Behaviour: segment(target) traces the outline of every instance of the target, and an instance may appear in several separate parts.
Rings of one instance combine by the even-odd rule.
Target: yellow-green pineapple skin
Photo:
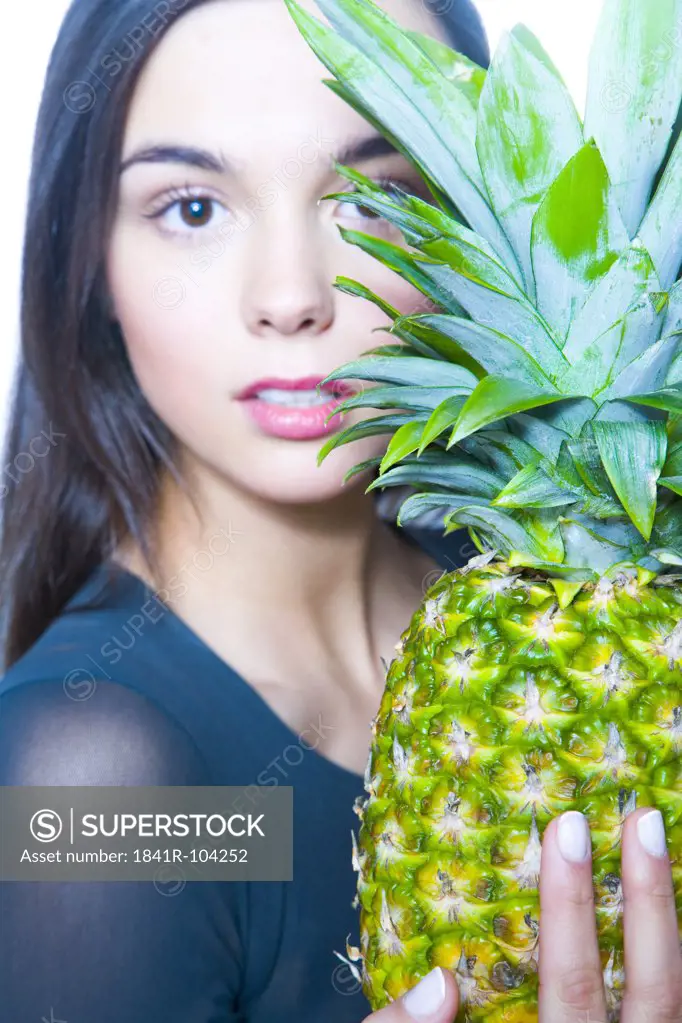
[[[637,806],[657,806],[663,813],[669,840],[678,909],[682,910],[682,765],[682,591],[675,579],[632,572],[586,585],[563,610],[550,580],[529,569],[514,570],[501,561],[471,565],[444,575],[430,590],[400,641],[373,730],[373,745],[366,778],[367,800],[357,807],[362,822],[353,858],[358,874],[364,990],[375,1010],[398,997],[436,965],[455,972],[463,1001],[457,1021],[520,1023],[537,1020],[538,884],[541,836],[549,819],[571,808],[585,812],[591,824],[598,928],[611,1021],[617,1021],[624,982],[620,874],[620,835],[625,816]]]

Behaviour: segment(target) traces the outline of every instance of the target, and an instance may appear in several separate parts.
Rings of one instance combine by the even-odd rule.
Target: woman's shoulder
[[[17,684],[0,690],[0,785],[190,785],[209,784],[210,771],[202,752],[191,733],[163,707],[133,688],[106,679],[80,680],[78,684],[53,676],[33,676],[29,673]]]
[[[129,573],[117,572],[113,575],[100,565],[75,593],[30,648],[9,667],[0,678],[0,700],[14,690],[40,685],[42,691],[54,690],[60,692],[62,698],[76,704],[85,704],[100,686],[136,689],[142,695],[151,696],[151,680],[155,672],[164,675],[166,693],[171,683],[165,662],[175,663],[165,642],[154,642],[153,630],[163,614],[161,602],[155,601],[147,586]]]
[[[183,664],[182,657],[157,628],[162,610],[142,582],[124,574],[113,579],[98,569],[36,641],[0,678],[0,777],[4,784],[204,784],[210,772],[200,725],[203,713],[201,702],[193,697],[191,657]]]
[[[127,781],[131,784],[191,784],[185,776],[205,772],[221,785],[250,785],[288,743],[290,734],[253,689],[166,606],[140,578],[123,570],[112,574],[103,569],[94,573],[34,644],[0,678],[0,746],[5,756],[22,757],[30,746],[30,760],[46,765],[46,744],[53,743],[51,769],[64,776],[59,763],[67,759],[66,771],[76,770],[78,758],[89,763],[91,772],[118,777],[126,760],[133,777],[141,777],[134,764],[148,777],[156,763],[165,781]],[[71,751],[68,755],[57,751],[62,735]],[[107,765],[97,761],[99,757],[110,756]],[[115,780],[96,784],[124,784]]]

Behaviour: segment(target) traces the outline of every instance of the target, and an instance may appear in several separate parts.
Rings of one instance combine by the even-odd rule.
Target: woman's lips
[[[270,389],[291,390],[312,390],[321,385],[322,377],[293,381],[270,380],[261,382],[248,388],[240,400],[246,412],[264,433],[278,438],[296,440],[307,440],[321,438],[338,430],[342,424],[342,414],[332,415],[344,398],[356,392],[354,388],[342,381],[330,382],[321,389],[331,391],[329,400],[323,404],[304,406],[284,405],[258,398],[253,392]],[[324,421],[330,416],[329,422]]]
[[[325,419],[333,413],[343,399],[333,397],[324,404],[305,407],[298,407],[279,405],[256,398],[245,399],[242,404],[248,414],[264,432],[271,436],[295,440],[306,440],[320,438],[340,428],[342,419],[340,414],[334,416],[325,424]]]

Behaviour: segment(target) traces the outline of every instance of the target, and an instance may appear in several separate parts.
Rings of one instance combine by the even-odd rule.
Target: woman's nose
[[[251,252],[250,267],[244,280],[243,303],[243,315],[249,331],[256,336],[280,335],[289,337],[301,334],[318,335],[333,323],[335,294],[332,282],[334,277],[313,237],[314,232],[305,233],[299,228],[296,237],[283,235],[281,230],[277,238],[260,236],[261,247]]]
[[[266,336],[273,333],[285,336],[292,336],[300,333],[319,334],[329,326],[331,321],[324,302],[307,302],[293,294],[273,296],[254,303],[252,319],[249,325],[251,332],[258,336]]]

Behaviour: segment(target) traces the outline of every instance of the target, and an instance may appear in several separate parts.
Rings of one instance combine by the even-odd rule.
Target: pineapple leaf
[[[442,231],[437,233],[432,229],[421,234],[418,229],[410,230],[408,225],[404,233],[409,244],[420,249],[435,260],[445,263],[471,282],[503,297],[526,302],[524,293],[514,279],[500,262],[483,238],[462,225],[453,223],[447,233]]]
[[[377,434],[389,434],[383,456],[356,464],[346,479],[373,472],[366,492],[393,487],[392,506],[400,505],[399,522],[424,517],[447,532],[464,527],[481,554],[491,545],[514,565],[532,566],[559,582],[558,596],[569,602],[581,580],[630,565],[646,584],[667,564],[682,565],[682,283],[673,283],[682,263],[682,144],[676,140],[675,114],[682,128],[682,45],[666,46],[682,22],[682,0],[605,0],[600,32],[593,46],[585,130],[557,70],[532,33],[518,25],[503,41],[488,73],[439,41],[401,28],[374,0],[317,0],[330,25],[314,19],[296,0],[285,0],[298,30],[335,78],[324,83],[392,144],[423,176],[434,202],[394,185],[380,185],[353,167],[334,166],[353,189],[326,197],[367,210],[402,235],[400,246],[376,234],[340,229],[340,236],[422,293],[409,316],[355,280],[337,278],[339,292],[372,302],[388,322],[375,328],[391,341],[334,371],[326,380],[368,381],[328,416],[385,409],[388,413],[331,433],[317,461],[342,444]],[[402,489],[417,491],[401,504]]]
[[[414,31],[406,31],[409,38],[429,57],[445,78],[459,89],[470,102],[473,108],[477,109],[482,89],[486,79],[487,71],[464,55],[455,51],[440,41],[428,35]]]
[[[667,458],[663,468],[663,475],[666,477],[672,477],[682,475],[682,443],[674,441],[669,434]]]
[[[596,338],[574,365],[570,366],[559,379],[557,386],[562,390],[573,391],[579,388],[585,393],[594,398],[609,384],[610,369],[615,363],[623,342],[625,326],[624,320],[620,320]]]
[[[522,524],[504,512],[492,507],[477,507],[469,505],[456,509],[446,517],[446,535],[463,525],[474,529],[483,536],[490,546],[500,550],[506,556],[516,550],[525,552],[536,557],[543,557],[543,552],[540,546]]]
[[[670,334],[682,334],[682,281],[678,281],[668,294],[668,304],[665,321],[662,330],[663,337]],[[675,353],[666,377],[666,385],[675,384],[682,381],[682,347]]]
[[[569,161],[548,190],[534,217],[531,234],[531,254],[540,312],[553,329],[562,346],[572,323],[586,299],[589,290],[610,268],[629,240],[611,189],[603,159],[593,142],[588,142]]]
[[[460,442],[460,448],[508,480],[514,476],[524,466],[537,461],[539,453],[522,439],[503,429],[486,429],[465,438]]]
[[[515,338],[540,362],[545,364],[549,374],[560,372],[564,365],[563,357],[548,328],[532,304],[521,294],[510,293],[509,287],[504,291],[503,278],[489,265],[485,267],[467,250],[450,239],[420,244],[420,249],[432,260],[439,259],[427,268],[430,277],[453,296],[473,319],[482,326],[491,326],[502,333]],[[422,256],[414,255],[415,264],[421,266]]]
[[[630,535],[627,530],[617,529],[610,529],[603,523],[598,524],[599,529],[593,528],[596,524],[590,519],[580,514],[573,513],[561,520],[560,526],[569,563],[577,569],[590,571],[594,577],[605,572],[615,564],[627,559],[631,552],[632,546]]]
[[[573,102],[558,72],[536,38],[522,26],[517,26],[498,46],[484,85],[479,106],[476,145],[486,186],[496,212],[512,244],[523,270],[528,294],[533,298],[534,282],[530,251],[532,221],[541,199],[566,163],[583,144],[582,126]]]
[[[466,368],[441,361],[421,358],[416,356],[403,355],[384,357],[366,356],[340,366],[321,382],[320,388],[326,383],[345,378],[385,383],[430,387],[449,387],[453,389],[469,391],[477,385],[477,378]]]
[[[371,0],[317,0],[318,6],[330,23],[331,29],[314,18],[293,0],[286,0],[288,8],[302,34],[318,57],[339,81],[398,139],[413,158],[456,204],[472,228],[488,239],[505,263],[513,266],[516,261],[512,250],[488,203],[475,149],[475,111],[468,97],[442,74],[433,62],[399,25]]]
[[[375,305],[393,321],[400,315],[398,310],[380,296],[377,295],[366,286],[360,282],[339,275],[334,282],[334,287],[341,293],[354,297],[362,298],[369,301]]]
[[[356,476],[364,473],[367,469],[377,470],[382,457],[378,456],[355,465],[345,473],[343,480],[344,484],[348,482]]]
[[[591,55],[588,96],[585,119],[585,135],[594,138],[604,158],[624,222],[631,238],[637,233],[649,199],[656,174],[664,158],[682,96],[682,46],[669,44],[670,35],[682,21],[682,0],[605,0]],[[668,232],[668,225],[675,222],[679,208],[678,204],[668,210],[671,219],[662,225],[657,241]],[[682,199],[679,180],[677,199]],[[651,249],[655,263],[657,253]],[[663,59],[662,49],[668,51]]]
[[[656,265],[663,289],[668,288],[677,277],[682,263],[682,219],[679,215],[679,211],[682,206],[682,134],[676,144],[670,159],[647,212],[642,222],[639,233],[642,240],[649,250]]]
[[[380,345],[363,354],[369,356],[402,358],[411,354],[409,350],[405,345],[396,344]],[[380,329],[388,329],[386,328],[377,328]]]
[[[555,464],[559,456],[562,445],[569,439],[569,435],[564,431],[545,421],[536,414],[519,413],[509,418],[508,424],[510,429]]]
[[[365,233],[339,227],[339,231],[344,240],[351,244],[355,245],[387,267],[393,270],[419,290],[437,305],[456,315],[466,315],[466,311],[447,288],[430,274],[429,262],[422,258],[418,266],[414,254],[410,253],[403,247]]]
[[[360,207],[375,213],[401,231],[407,243],[429,257],[427,272],[479,323],[495,323],[499,329],[515,336],[527,336],[530,349],[547,353],[547,358],[556,365],[561,363],[561,354],[554,344],[548,329],[513,278],[499,262],[494,252],[481,236],[450,220],[449,225],[435,225],[433,215],[427,218],[415,213],[419,201],[413,201],[411,209],[377,190],[361,186],[360,191],[335,193],[324,197]],[[412,254],[415,265],[420,266],[419,255]],[[437,264],[446,264],[446,271],[439,271]],[[434,212],[425,202],[422,207]],[[355,181],[361,176],[354,174]]]
[[[532,539],[542,551],[545,559],[552,563],[562,563],[565,558],[565,550],[558,517],[556,512],[552,507],[523,509],[518,512],[518,518]]]
[[[457,419],[463,406],[463,400],[458,397],[450,397],[440,404],[433,412],[425,425],[418,450],[419,454],[446,430],[453,426]]]
[[[465,458],[448,460],[436,458],[411,459],[400,465],[388,470],[370,484],[368,490],[391,486],[410,484],[431,484],[444,487],[453,494],[458,492],[465,502],[481,499],[487,504],[502,485],[501,477]]]
[[[635,526],[648,541],[651,535],[656,511],[657,483],[666,458],[667,438],[664,424],[659,422],[643,423],[617,423],[596,421],[591,425],[603,465],[617,495]]]
[[[325,422],[329,422],[334,415],[360,408],[370,408],[379,409],[384,408],[420,411],[432,411],[447,397],[453,395],[453,387],[403,386],[380,387],[368,388],[338,403],[335,408],[327,417]]]
[[[667,387],[648,394],[636,395],[631,395],[627,397],[627,401],[671,412],[677,414],[682,414],[682,384]]]
[[[388,468],[412,453],[419,447],[425,425],[422,421],[410,421],[398,429],[391,439],[386,452],[380,464],[380,472],[384,473]]]
[[[587,515],[571,511],[570,520],[579,523],[595,537],[600,540],[619,546],[625,551],[629,550],[639,553],[646,551],[646,546],[639,531],[627,516],[607,521],[594,522]]]
[[[437,362],[445,362],[452,361],[442,356],[433,349],[415,338],[409,339],[406,332],[397,333],[392,326],[373,327],[373,333],[384,332],[395,336],[398,340],[393,344],[378,345],[361,353],[361,357],[394,357],[398,358],[409,357],[415,357],[415,352],[426,359]]]
[[[682,555],[682,516],[680,510],[680,501],[674,504],[663,507],[658,511],[656,516],[653,535],[657,544],[678,556]],[[655,550],[651,553],[662,561],[667,561],[666,557],[662,556],[661,552]],[[681,563],[673,561],[672,563]]]
[[[576,364],[599,336],[604,334],[622,318],[625,310],[629,310],[640,296],[656,289],[660,286],[651,257],[648,251],[636,240],[624,250],[604,276],[598,280],[589,293],[583,306],[571,324],[563,351],[566,358],[571,364]],[[642,344],[642,351],[654,338],[650,333]]]
[[[441,335],[451,338],[471,356],[491,375],[512,375],[529,384],[544,387],[553,382],[545,368],[547,360],[539,361],[511,337],[499,331],[456,316],[435,313],[400,318],[397,322],[409,326],[415,323],[429,328]]]
[[[371,191],[358,182],[359,175],[354,173],[353,178],[358,186],[357,191],[345,191],[325,194],[320,201],[332,200],[354,205],[375,213],[393,225],[399,228],[411,245],[420,246],[431,239],[440,237],[440,233],[425,219],[408,209],[400,200],[400,195],[375,189]],[[497,264],[501,274],[503,269]]]
[[[665,487],[675,493],[682,496],[682,475],[677,476],[667,477],[660,477],[658,481],[660,485]]]
[[[511,568],[522,567],[532,568],[543,573],[548,576],[551,583],[553,578],[562,579],[566,584],[577,585],[579,590],[588,581],[598,578],[598,574],[584,563],[580,568],[573,564],[556,564],[541,557],[533,556],[521,551],[513,551],[507,559]]]
[[[447,447],[459,442],[470,434],[503,418],[512,414],[561,400],[565,397],[557,391],[541,390],[537,387],[518,380],[496,376],[488,376],[481,380],[467,400],[459,416]]]
[[[568,399],[556,405],[550,405],[533,411],[533,415],[554,427],[572,436],[578,436],[585,424],[593,418],[597,411],[597,404],[590,397],[582,397],[574,399]]]
[[[598,394],[601,402],[619,399],[627,400],[631,394],[648,393],[664,388],[671,365],[682,341],[682,335],[673,334],[660,340],[651,346],[624,368],[611,384]]]
[[[621,318],[602,334],[596,338],[574,365],[561,378],[557,385],[562,389],[571,390],[582,387],[594,397],[599,398],[624,369],[633,363],[637,357],[647,352],[659,336],[661,318],[649,296],[645,295],[636,299]]]
[[[668,548],[669,549],[654,549],[651,551],[651,555],[659,560],[664,565],[682,566],[682,550],[679,552],[674,551]]]
[[[425,423],[428,418],[428,413],[423,412],[418,414],[409,414],[405,413],[374,417],[354,424],[330,435],[321,448],[317,456],[318,467],[331,451],[338,447],[363,438],[378,435],[392,433],[406,423],[420,417]]]
[[[561,487],[550,477],[541,465],[529,465],[523,469],[505,486],[492,503],[493,505],[508,508],[552,508],[578,502],[581,497]]]
[[[579,439],[568,442],[566,446],[566,450],[577,473],[585,488],[597,499],[607,497],[614,501],[618,500],[617,496],[605,471],[596,442],[592,428],[592,423],[586,425]],[[571,464],[566,459],[559,470],[568,476],[571,470]]]
[[[682,417],[673,415],[668,419],[669,443],[672,453],[679,449],[682,449]]]
[[[682,332],[682,279],[671,288],[668,294],[668,300],[665,320],[662,329],[662,336]],[[679,175],[682,177],[682,167]]]
[[[428,328],[418,322],[412,321],[409,325],[409,330],[400,317],[390,329],[398,337],[406,343],[429,357],[446,361],[465,367],[479,379],[486,375],[484,368],[458,344],[439,332]]]
[[[402,154],[408,162],[414,164],[427,184],[430,191],[442,207],[454,218],[458,220],[462,219],[461,215],[455,205],[443,191],[437,186],[426,167],[420,165],[417,159],[390,130],[367,106],[361,92],[353,90],[352,86],[335,79],[323,79],[323,83],[327,88],[358,113],[366,122],[372,126],[392,144],[396,151]]]
[[[419,518],[425,514],[442,508],[444,514],[454,506],[459,506],[464,502],[469,503],[468,495],[455,494],[447,492],[426,491],[411,494],[401,504],[396,516],[396,522],[397,526],[403,526],[408,522]]]

